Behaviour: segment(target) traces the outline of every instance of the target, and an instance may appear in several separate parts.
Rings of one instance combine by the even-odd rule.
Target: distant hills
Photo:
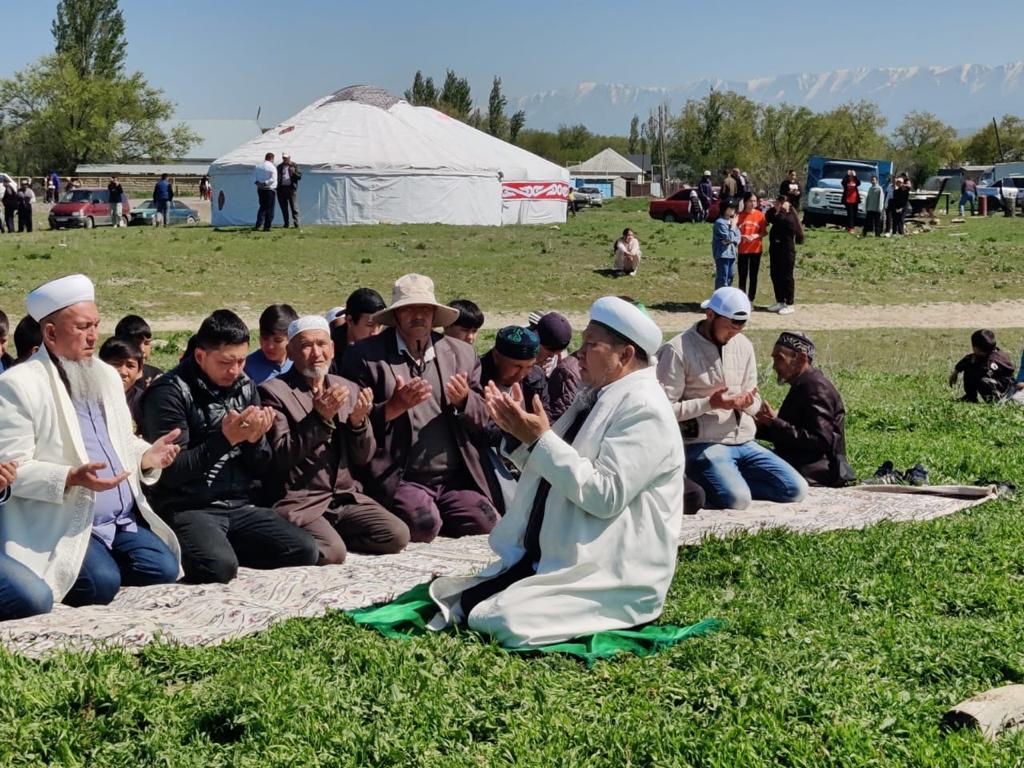
[[[803,105],[815,111],[825,111],[850,101],[870,100],[877,103],[893,128],[908,111],[929,111],[960,131],[973,130],[1006,113],[1024,114],[1024,60],[997,66],[966,64],[951,66],[846,69],[820,73],[788,74],[742,81],[700,79],[670,88],[584,82],[572,90],[555,90],[514,99],[515,108],[526,110],[528,127],[553,131],[561,124],[583,123],[594,133],[626,135],[632,114],[639,114],[641,119],[667,99],[676,113],[688,99],[700,99],[712,89],[735,91],[761,103]]]

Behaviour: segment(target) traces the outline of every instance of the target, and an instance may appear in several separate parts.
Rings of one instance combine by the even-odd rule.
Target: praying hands
[[[539,396],[535,395],[532,405],[533,413],[526,411],[522,390],[519,384],[512,385],[511,394],[504,394],[490,381],[485,388],[485,404],[489,415],[498,427],[526,445],[532,444],[551,427]]]

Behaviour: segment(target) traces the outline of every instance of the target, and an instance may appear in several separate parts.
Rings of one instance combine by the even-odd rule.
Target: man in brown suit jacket
[[[374,404],[369,415],[378,448],[364,475],[371,494],[408,524],[413,541],[430,541],[440,533],[451,536],[489,533],[499,518],[491,488],[492,478],[472,440],[479,439],[489,422],[480,387],[480,362],[473,347],[459,340],[432,332],[433,328],[450,325],[458,318],[458,311],[435,301],[433,282],[427,277],[410,273],[395,282],[391,306],[375,314],[374,320],[388,327],[381,333],[346,349],[342,367],[345,377],[373,391]]]
[[[362,390],[346,379],[328,374],[334,351],[327,322],[322,316],[305,316],[289,324],[287,352],[293,364],[288,371],[260,386],[261,402],[274,409],[274,420],[268,436],[273,453],[271,476],[263,481],[268,503],[284,518],[310,532],[318,542],[319,564],[342,564],[349,550],[373,554],[389,554],[402,550],[410,540],[407,525],[364,493],[350,471],[350,466],[366,466],[377,447],[367,417],[374,400],[369,389]]]

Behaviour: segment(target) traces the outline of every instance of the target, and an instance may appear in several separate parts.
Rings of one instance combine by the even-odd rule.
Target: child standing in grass
[[[978,402],[980,398],[986,402],[996,401],[1008,392],[1012,386],[1015,390],[1014,377],[1014,367],[1008,356],[997,346],[994,332],[987,329],[979,329],[971,335],[972,353],[962,358],[956,365],[949,378],[949,386],[954,388],[961,373],[964,377],[963,385],[965,393],[962,400],[968,402]]]

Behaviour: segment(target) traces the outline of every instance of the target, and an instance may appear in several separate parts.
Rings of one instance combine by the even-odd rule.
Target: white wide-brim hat
[[[459,311],[449,306],[441,304],[436,300],[433,281],[428,277],[413,273],[402,276],[395,282],[392,293],[392,302],[389,306],[373,315],[373,321],[388,326],[395,326],[394,310],[408,306],[430,306],[434,308],[433,327],[446,327],[454,323],[459,318]]]

